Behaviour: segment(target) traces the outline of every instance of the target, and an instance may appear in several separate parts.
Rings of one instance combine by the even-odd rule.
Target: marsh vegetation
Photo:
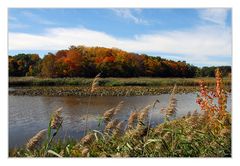
[[[156,125],[152,125],[152,116],[151,111],[162,101],[155,100],[139,110],[133,110],[127,120],[121,120],[117,118],[118,113],[123,109],[124,101],[119,102],[113,107],[105,111],[98,119],[99,130],[91,130],[88,125],[90,123],[88,115],[84,120],[84,136],[77,139],[60,140],[56,137],[61,129],[64,121],[64,116],[62,116],[62,108],[57,109],[52,115],[49,122],[48,128],[40,131],[29,140],[24,147],[10,149],[9,155],[13,157],[231,157],[231,113],[227,108],[227,92],[220,72],[217,68],[215,75],[215,88],[208,88],[204,81],[200,81],[198,94],[196,101],[201,111],[200,113],[196,111],[177,118],[175,116],[178,110],[177,108],[178,102],[176,98],[176,93],[178,86],[174,85],[171,89],[167,107],[163,107],[158,111],[159,115],[164,117],[164,121]],[[88,105],[94,104],[91,100],[92,95],[99,90],[98,84],[101,79],[100,77],[96,77],[89,88],[89,95]]]

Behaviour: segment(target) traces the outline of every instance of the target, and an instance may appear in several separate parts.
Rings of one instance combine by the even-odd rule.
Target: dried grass
[[[40,131],[29,140],[26,145],[26,148],[31,151],[31,150],[35,150],[33,149],[37,148],[38,145],[39,147],[42,141],[46,135],[47,131],[47,129],[44,129]]]

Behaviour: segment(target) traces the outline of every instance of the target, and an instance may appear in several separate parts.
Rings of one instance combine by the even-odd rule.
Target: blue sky
[[[48,52],[54,52],[60,49],[66,49],[71,45],[101,46],[110,48],[115,47],[131,52],[144,53],[153,56],[160,56],[164,58],[176,60],[185,60],[190,63],[199,66],[224,65],[231,65],[231,10],[227,9],[129,9],[125,8],[121,9],[19,9],[12,9],[9,9],[8,22],[9,20],[9,54],[13,55],[19,53],[37,53],[42,56]]]

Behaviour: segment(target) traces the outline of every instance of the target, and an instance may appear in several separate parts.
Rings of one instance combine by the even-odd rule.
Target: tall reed
[[[97,86],[100,79],[100,75],[102,74],[99,74],[101,73],[97,74],[93,80],[91,87],[89,99],[88,98],[88,103],[86,113],[85,127],[84,132],[84,134],[85,136],[88,130],[88,120],[89,112],[89,108],[91,101],[92,94],[97,90]]]
[[[62,126],[63,120],[63,118],[61,114],[62,114],[62,107],[59,108],[55,111],[53,113],[50,120],[48,128],[48,137],[44,155],[46,155],[52,142],[54,138],[57,134]],[[53,130],[53,134],[52,132]]]
[[[169,121],[169,118],[176,115],[177,109],[177,100],[175,95],[176,91],[176,84],[175,84],[172,90],[171,94],[169,98],[168,105],[166,108],[161,108],[163,109],[159,110],[165,114],[165,120]]]

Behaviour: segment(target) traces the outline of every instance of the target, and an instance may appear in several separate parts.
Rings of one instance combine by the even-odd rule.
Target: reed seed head
[[[63,118],[61,115],[62,111],[62,107],[58,109],[53,113],[53,114],[51,118],[51,122],[50,127],[53,129],[57,129],[62,124]]]
[[[128,119],[128,128],[130,129],[134,128],[134,125],[137,120],[138,114],[137,112],[131,112],[131,113]]]
[[[105,127],[104,131],[105,133],[109,133],[111,130],[115,129],[119,122],[119,120],[117,119],[115,119],[109,122],[108,123]]]
[[[141,139],[145,136],[146,136],[148,132],[148,128],[143,126],[138,125],[136,129],[132,132],[132,137],[136,138],[137,140],[137,138]]]
[[[177,105],[177,101],[176,98],[171,98],[169,104],[168,109],[167,107],[166,115],[168,116],[172,116],[176,114],[177,110],[176,105]]]
[[[93,133],[90,133],[88,134],[81,139],[81,143],[84,145],[88,145],[92,144],[95,140],[95,137]]]
[[[117,114],[121,109],[123,105],[124,101],[120,101],[116,107],[115,108],[114,114]]]
[[[177,109],[177,100],[175,96],[176,86],[175,84],[171,94],[169,98],[168,106],[165,108],[163,108],[159,111],[162,113],[164,113],[167,119],[171,116],[172,116],[176,115]]]
[[[105,121],[105,122],[109,122],[112,118],[112,117],[118,113],[122,107],[122,106],[124,102],[122,101],[120,102],[119,103],[117,106],[110,109],[106,111],[105,112],[103,116],[103,117]]]
[[[112,108],[106,111],[105,112],[103,116],[103,117],[106,122],[110,121],[114,114],[115,110],[115,108]]]
[[[102,74],[98,73],[100,74],[96,75],[92,83],[91,89],[91,93],[93,93],[96,89],[97,91],[97,86],[100,79],[100,75]]]
[[[26,147],[28,150],[33,150],[38,146],[39,146],[46,135],[47,131],[47,129],[44,129],[40,131],[35,135],[27,142]]]
[[[149,111],[151,107],[151,105],[148,105],[138,113],[138,121],[139,123],[137,124],[141,123],[139,124],[145,123],[143,122],[147,119]]]
[[[121,136],[123,132],[124,125],[124,121],[120,121],[116,126],[113,132],[114,136]]]

